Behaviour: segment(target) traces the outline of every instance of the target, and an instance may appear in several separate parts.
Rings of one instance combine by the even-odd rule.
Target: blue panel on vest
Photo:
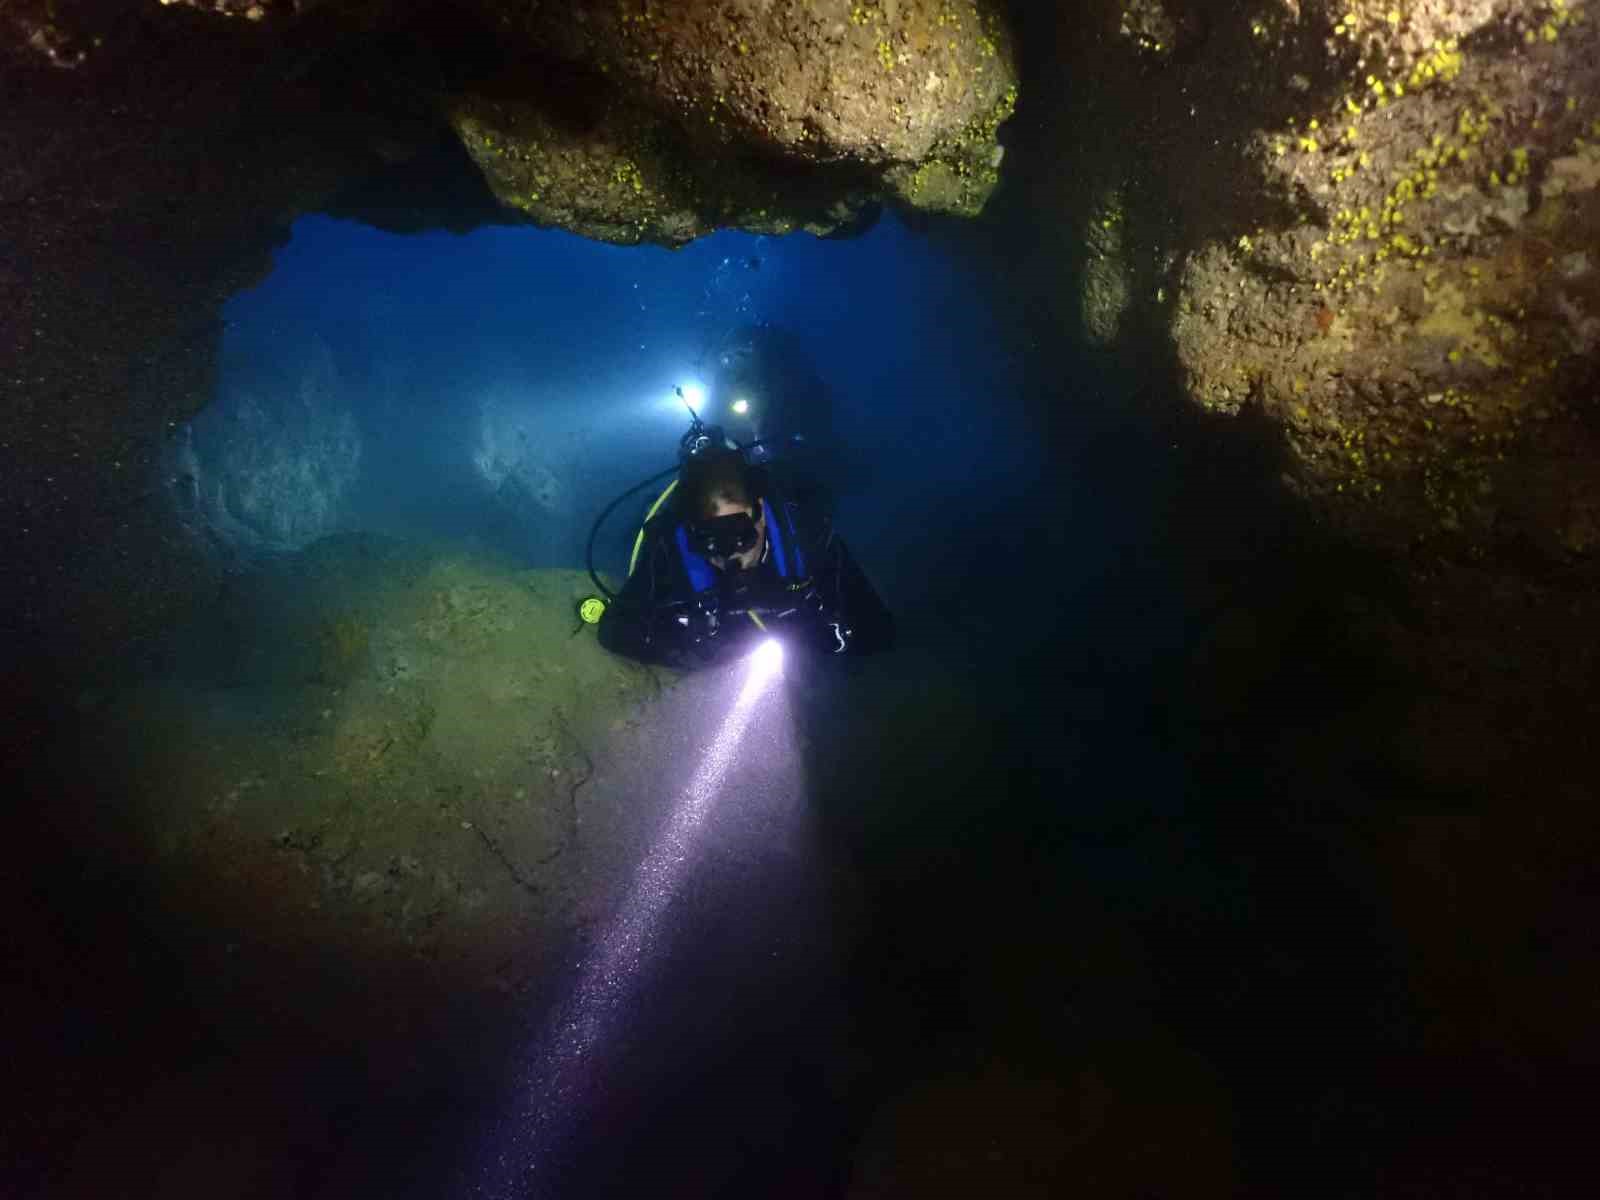
[[[698,594],[715,587],[716,577],[714,571],[707,560],[689,546],[686,529],[681,523],[675,530],[675,540],[693,592]]]
[[[764,498],[761,502],[765,516],[768,537],[773,549],[774,559],[780,576],[786,579],[805,577],[804,557],[796,537],[792,546],[793,562],[789,561],[788,537],[794,531],[778,520],[771,506]]]

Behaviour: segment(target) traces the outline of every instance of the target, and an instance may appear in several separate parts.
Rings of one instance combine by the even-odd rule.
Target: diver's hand
[[[784,590],[773,597],[773,615],[781,617],[813,622],[824,619],[827,614],[827,604],[821,592],[813,581],[807,580],[801,584]]]
[[[661,661],[675,669],[691,671],[715,661],[727,637],[721,636],[723,618],[715,604],[698,601],[674,604],[658,611],[652,619],[653,640],[660,648]]]
[[[781,619],[795,615],[799,611],[797,595],[780,589],[764,589],[757,592],[748,593],[734,602],[736,606],[725,610],[729,615],[750,614],[766,619],[770,618]]]
[[[795,587],[781,586],[764,588],[758,591],[747,593],[737,602],[737,606],[724,612],[750,613],[763,618],[786,620],[821,614],[824,608],[823,599],[813,586],[808,583]]]
[[[828,606],[822,592],[814,583],[808,582],[807,586],[801,592],[799,598],[799,606],[802,611],[819,618],[825,618],[828,614]]]
[[[805,630],[805,640],[821,653],[828,654],[845,653],[853,637],[853,631],[840,612],[831,604],[816,585],[808,581],[805,587],[792,594],[793,620]]]
[[[697,599],[691,607],[689,618],[689,626],[691,633],[700,638],[712,638],[718,636],[722,623],[722,607],[716,596],[705,596]]]
[[[717,637],[723,623],[723,614],[714,598],[701,598],[691,603],[677,604],[660,611],[650,619],[654,638],[680,644],[694,644]]]

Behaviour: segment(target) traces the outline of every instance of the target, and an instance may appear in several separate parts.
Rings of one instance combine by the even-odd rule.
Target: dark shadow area
[[[4,826],[9,845],[27,848],[27,866],[6,874],[6,1008],[17,1035],[8,1062],[18,1089],[6,1104],[5,1174],[8,1194],[20,1196],[202,1196],[222,1187],[243,1197],[336,1196],[374,1187],[394,1195],[433,1195],[449,1163],[437,1160],[439,1147],[468,1136],[476,1086],[497,1059],[496,1047],[475,1040],[483,1015],[413,963],[376,960],[359,945],[313,944],[286,922],[274,928],[246,903],[221,904],[203,879],[154,875],[127,813],[129,776],[139,763],[142,748],[111,743],[93,723],[62,717],[50,743],[34,745]],[[244,880],[267,895],[273,879]]]
[[[899,737],[892,724],[819,718],[819,778],[834,769],[876,809],[824,807],[867,884],[866,925],[852,961],[853,1007],[878,1055],[856,1162],[880,1160],[886,1194],[994,1189],[1021,1195],[1071,1195],[1091,1177],[1106,1194],[1341,1195],[1362,1192],[1567,1195],[1581,1175],[1574,1063],[1593,1061],[1598,1046],[1536,980],[1578,944],[1534,926],[1582,910],[1576,862],[1525,831],[1510,858],[1535,841],[1550,877],[1512,907],[1529,926],[1494,943],[1534,941],[1547,962],[1483,961],[1483,975],[1534,971],[1496,989],[1508,1009],[1485,1014],[1463,943],[1497,902],[1444,900],[1421,928],[1413,888],[1461,888],[1481,870],[1477,848],[1423,849],[1411,832],[1442,822],[1467,843],[1517,820],[1518,775],[1546,756],[1572,763],[1558,722],[1500,757],[1497,769],[1439,792],[1404,746],[1416,714],[1444,701],[1441,686],[1395,654],[1431,618],[1413,607],[1394,564],[1353,550],[1314,526],[1283,491],[1274,432],[1247,412],[1226,425],[1180,414],[1173,365],[1152,357],[1136,370],[1033,357],[1029,394],[1054,411],[1050,477],[1016,506],[978,518],[989,539],[951,551],[926,600],[966,634],[969,725]],[[1543,818],[1590,846],[1592,774],[1580,766],[1572,788]],[[1562,1032],[1529,1030],[1550,1009]]]

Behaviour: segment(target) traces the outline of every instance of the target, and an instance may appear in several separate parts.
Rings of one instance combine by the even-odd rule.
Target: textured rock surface
[[[1254,403],[1284,427],[1298,482],[1342,521],[1403,546],[1423,539],[1462,554],[1516,537],[1555,559],[1587,556],[1596,545],[1600,473],[1566,471],[1568,456],[1599,459],[1592,381],[1600,283],[1589,249],[1600,243],[1600,154],[1591,142],[1600,137],[1600,34],[1561,4],[1529,15],[1521,6],[1418,4],[1330,9],[1326,54],[1340,75],[1254,142],[1265,190],[1294,199],[1292,220],[1250,224],[1192,257],[1176,290],[1175,339],[1194,402],[1224,414]],[[1257,35],[1270,55],[1288,34],[1264,20]]]
[[[451,121],[498,198],[531,217],[607,240],[679,243],[728,224],[761,232],[832,232],[851,225],[877,194],[888,193],[911,208],[975,215],[998,181],[997,126],[1009,116],[1017,94],[1005,27],[992,7],[967,0],[893,0],[876,4],[639,3],[535,6],[526,12],[489,5],[485,18],[501,38],[520,40],[539,60],[498,81],[490,95],[472,91],[451,104]],[[536,72],[544,82],[530,90],[528,76]]]
[[[452,101],[450,122],[500,204],[541,224],[560,226],[599,240],[628,244],[650,241],[677,246],[726,225],[763,233],[787,233],[801,228],[822,236],[849,229],[877,206],[876,186],[865,172],[822,167],[787,182],[776,177],[769,162],[719,146],[697,147],[685,139],[682,130],[636,102],[601,93],[586,125],[575,128],[538,102],[467,94]]]
[[[1264,430],[1282,460],[1282,479],[1326,525],[1409,566],[1420,580],[1465,567],[1572,581],[1599,573],[1600,415],[1595,396],[1600,270],[1593,247],[1600,243],[1600,30],[1580,6],[1564,0],[1533,6],[1476,0],[1228,5],[1190,2],[1108,5],[1031,26],[1030,79],[1063,62],[1053,95],[1034,90],[1057,162],[1072,154],[1073,170],[1031,169],[1026,205],[1046,214],[1047,261],[1077,264],[1056,317],[1127,363],[1166,343],[1186,401],[1207,419]]]
[[[0,507],[8,577],[4,626],[15,647],[34,647],[43,630],[100,655],[170,615],[204,585],[209,569],[173,537],[161,467],[166,436],[209,400],[221,303],[266,271],[284,214],[310,208],[332,194],[343,171],[336,133],[314,134],[308,121],[310,94],[265,123],[248,90],[258,76],[247,46],[175,12],[158,27],[127,18],[109,29],[114,46],[93,54],[94,37],[51,33],[17,15],[6,27],[0,53],[0,244],[0,353],[9,418],[0,446]]]
[[[1521,544],[1561,567],[1593,567],[1600,470],[1573,467],[1600,460],[1593,384],[1600,277],[1594,257],[1600,210],[1600,30],[1569,0],[1533,6],[1475,0],[1234,5],[1145,1],[1097,6],[1030,26],[1030,80],[1059,63],[1054,89],[1033,88],[1057,163],[1071,155],[1072,171],[1035,167],[1027,205],[1046,217],[1058,261],[1075,262],[1075,292],[1058,316],[1094,342],[1143,356],[1154,339],[1171,346],[1187,401],[1209,416],[1267,422],[1285,456],[1285,479],[1331,525],[1384,550],[1472,560]]]
[[[587,63],[605,74],[627,80],[690,128],[719,140],[738,141],[809,161],[901,162],[925,159],[942,142],[966,127],[983,123],[1013,85],[1006,34],[994,6],[967,0],[878,0],[872,3],[791,3],[625,0],[621,3],[534,6],[526,10],[489,4],[497,28],[521,27],[535,44],[567,61]]]

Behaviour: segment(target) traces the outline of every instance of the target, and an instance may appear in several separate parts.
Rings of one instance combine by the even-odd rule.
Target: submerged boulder
[[[997,5],[969,0],[878,0],[874,3],[774,4],[760,0],[681,0],[675,3],[647,0],[548,6],[507,6],[488,0],[488,10],[497,28],[519,30],[536,46],[566,61],[584,63],[654,101],[687,128],[707,130],[714,138],[740,141],[769,153],[814,162],[890,163],[925,159],[943,139],[987,117],[1014,83],[1005,28]]]
[[[998,181],[998,127],[1011,113],[1017,94],[1006,29],[995,8],[968,0],[887,0],[883,3],[827,6],[693,3],[627,3],[484,10],[497,36],[537,56],[537,69],[520,68],[450,102],[450,121],[498,198],[535,219],[607,240],[680,243],[722,226],[778,233],[802,227],[820,235],[850,228],[881,194],[909,207],[974,216]]]
[[[231,553],[295,551],[338,530],[347,498],[360,473],[364,440],[327,345],[315,340],[296,354],[298,379],[258,371],[223,388],[217,400],[182,430],[172,445],[173,492],[177,505],[193,532],[214,540]]]
[[[450,120],[458,137],[499,203],[540,224],[564,228],[593,239],[623,244],[650,242],[677,246],[726,226],[775,235],[801,229],[823,236],[849,229],[878,201],[871,178],[856,171],[821,168],[791,181],[778,180],[770,163],[726,146],[694,146],[679,129],[648,108],[615,94],[599,93],[593,110],[579,126],[561,119],[536,100],[479,94],[462,95],[451,102]]]

